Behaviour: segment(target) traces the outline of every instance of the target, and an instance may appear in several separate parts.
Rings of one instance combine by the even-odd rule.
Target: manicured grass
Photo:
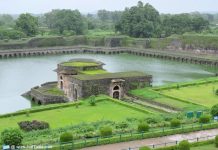
[[[98,102],[96,106],[91,106],[89,105],[88,101],[84,101],[77,109],[74,105],[73,107],[62,108],[34,113],[30,113],[28,118],[26,115],[21,115],[4,118],[0,118],[0,131],[8,127],[18,127],[17,123],[21,121],[30,120],[34,120],[47,121],[50,125],[51,128],[54,128],[65,127],[69,125],[75,125],[84,122],[93,122],[102,120],[121,121],[125,121],[126,118],[143,118],[147,116],[151,116],[151,114],[144,113],[128,107],[112,102],[108,100],[105,100],[103,101]]]
[[[64,96],[64,92],[58,88],[57,87],[53,87],[53,88],[48,89],[45,93],[58,96]]]
[[[67,66],[71,67],[69,66],[74,67],[83,67],[94,66],[98,66],[98,64],[93,62],[65,62],[61,65],[66,66]]]
[[[168,94],[167,95],[179,98],[187,101],[190,102],[203,105],[209,108],[216,104],[218,104],[218,97],[216,94],[215,96],[214,90],[218,89],[218,83],[216,82],[214,83],[209,83],[200,85],[196,85],[192,86],[184,87],[178,89],[164,90],[160,91],[164,94]]]
[[[218,150],[218,148],[216,148],[214,144],[209,144],[211,145],[206,145],[195,147],[191,147],[191,150]]]
[[[90,75],[100,74],[104,74],[109,73],[105,70],[86,70],[88,71],[83,71],[79,73]]]
[[[201,106],[188,103],[180,101],[170,98],[164,96],[150,89],[146,88],[142,89],[138,89],[130,91],[130,95],[131,94],[140,98],[145,99],[151,100],[157,102],[161,104],[164,104],[174,108],[177,108],[184,111],[193,110],[199,110],[206,109]]]

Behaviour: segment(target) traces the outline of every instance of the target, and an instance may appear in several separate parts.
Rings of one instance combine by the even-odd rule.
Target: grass
[[[170,106],[170,107],[177,108],[180,110],[184,111],[197,110],[204,110],[205,108],[201,106],[188,103],[180,101],[170,98],[164,96],[150,89],[146,88],[142,89],[138,89],[130,91],[130,95],[131,94],[140,98],[142,98],[142,100],[151,100],[158,103]]]
[[[218,148],[216,148],[214,144],[209,144],[211,145],[206,145],[195,147],[191,147],[191,150],[218,150]]]
[[[65,62],[61,65],[68,67],[85,67],[94,66],[98,66],[99,64],[92,62]]]
[[[65,127],[71,125],[75,125],[84,122],[94,122],[102,120],[121,121],[125,121],[126,118],[142,118],[147,116],[151,116],[153,114],[149,114],[138,111],[129,107],[112,102],[112,101],[105,100],[103,101],[98,102],[96,106],[91,106],[89,105],[88,101],[84,101],[77,109],[75,106],[71,107],[55,109],[41,112],[31,113],[30,112],[29,117],[26,115],[22,115],[14,116],[3,118],[0,119],[0,131],[4,130],[7,127],[18,127],[17,123],[21,121],[30,120],[36,120],[45,121],[49,123],[52,129],[56,128]]]
[[[52,94],[50,95],[60,96],[64,96],[64,94],[65,96],[64,91],[60,90],[58,87],[54,87],[49,89],[44,93],[50,94],[48,95]]]
[[[97,70],[92,70],[82,71],[79,73],[90,75],[100,74],[104,74],[109,73],[105,70],[101,69]]]
[[[178,89],[164,90],[160,91],[164,94],[168,94],[167,95],[179,98],[188,101],[186,102],[190,102],[203,105],[204,106],[210,108],[214,105],[218,103],[218,96],[216,95],[215,94],[215,90],[218,89],[218,83],[216,82],[214,83],[210,83],[199,85],[192,86],[182,87]]]

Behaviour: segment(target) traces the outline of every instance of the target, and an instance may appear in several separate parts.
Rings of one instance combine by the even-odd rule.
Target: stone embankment
[[[21,57],[38,56],[48,55],[65,54],[79,54],[83,53],[100,54],[110,54],[108,55],[126,53],[133,55],[143,56],[146,57],[150,57],[169,60],[181,62],[198,64],[212,66],[217,66],[218,68],[218,56],[214,55],[204,54],[206,55],[187,52],[183,52],[162,50],[140,49],[134,48],[130,48],[118,47],[114,48],[104,47],[90,47],[80,46],[77,46],[73,47],[62,47],[42,48],[26,49],[6,50],[0,50],[0,59],[9,58],[17,58]]]

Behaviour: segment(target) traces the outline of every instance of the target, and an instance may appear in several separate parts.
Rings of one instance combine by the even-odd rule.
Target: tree
[[[65,9],[61,10],[53,10],[50,12],[45,14],[45,16],[46,24],[47,24],[49,28],[59,30],[57,31],[62,35],[65,30],[67,31],[71,31],[76,33],[77,34],[83,34],[85,30],[85,26],[84,19],[78,10],[70,10]]]
[[[218,104],[214,105],[211,109],[211,114],[214,118],[214,116],[218,116]]]
[[[10,147],[12,146],[16,146],[14,147],[19,146],[20,146],[22,142],[23,138],[23,137],[20,130],[18,129],[8,129],[4,130],[1,134],[1,140],[3,143],[4,144],[9,145]]]
[[[190,145],[188,141],[185,140],[180,142],[178,147],[179,149],[180,150],[190,150]]]
[[[21,31],[25,33],[28,36],[33,36],[37,34],[38,28],[38,19],[35,17],[27,13],[25,14],[21,14],[17,20],[16,21],[16,28]]]
[[[152,5],[148,4],[148,3],[144,5],[142,2],[138,2],[138,5],[130,8],[126,8],[121,17],[120,21],[116,24],[115,29],[123,34],[125,34],[134,37],[143,37],[147,38],[155,36],[159,37],[160,35],[159,30],[160,21],[160,17],[159,13]]]
[[[9,26],[13,26],[14,24],[14,20],[12,16],[8,14],[2,14],[4,15],[0,15],[0,23],[1,21],[0,25]]]

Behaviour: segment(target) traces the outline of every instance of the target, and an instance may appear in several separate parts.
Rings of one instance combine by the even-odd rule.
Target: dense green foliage
[[[159,15],[159,13],[154,7],[149,4],[145,4],[145,5],[140,1],[139,1],[137,6],[131,7],[132,8],[127,8],[123,13],[120,20],[116,25],[115,29],[121,33],[124,34],[134,37],[143,37],[147,38],[152,37],[162,37],[169,36],[173,34],[182,34],[186,32],[190,32],[192,31],[196,32],[200,32],[205,29],[209,29],[209,22],[203,18],[199,15],[199,16],[188,14],[166,15]]]
[[[21,31],[16,30],[12,29],[8,29],[6,30],[5,28],[4,30],[0,30],[0,40],[5,39],[20,39],[25,37],[26,35]]]
[[[218,148],[218,134],[215,138],[215,147]]]
[[[211,109],[211,114],[214,118],[214,116],[218,116],[218,104],[214,105]]]
[[[127,8],[123,13],[120,21],[116,26],[116,31],[118,31],[124,34],[135,37],[150,37],[161,34],[160,33],[160,16],[158,12],[154,7],[149,4],[145,4],[145,6],[142,2],[138,2],[138,5],[130,8]]]
[[[103,137],[107,137],[112,135],[112,128],[108,126],[107,126],[100,128],[100,135]]]
[[[218,88],[215,92],[215,93],[218,97]]]
[[[49,128],[49,124],[47,122],[43,121],[40,121],[35,120],[31,121],[22,121],[18,123],[18,124],[20,128],[21,129],[28,132],[30,131],[37,130],[42,130],[47,129]]]
[[[181,124],[180,120],[179,120],[175,118],[171,120],[170,124],[172,128],[177,128],[181,126]]]
[[[12,128],[10,129],[5,129],[1,134],[1,140],[3,143],[4,144],[12,146],[12,145],[15,146],[20,146],[22,143],[23,137],[21,131],[17,129],[12,129]]]
[[[33,36],[37,34],[38,30],[38,19],[35,17],[27,13],[25,14],[21,14],[17,20],[16,21],[16,29],[17,29],[23,32],[28,36]]]
[[[209,123],[211,119],[211,116],[209,115],[202,115],[199,119],[199,123]]]
[[[146,123],[141,123],[139,124],[138,125],[138,132],[144,132],[149,131],[149,125]]]
[[[190,150],[190,146],[189,142],[185,140],[186,141],[181,141],[179,144],[178,148],[180,149],[178,150]]]
[[[198,16],[194,16],[190,14],[178,14],[176,15],[166,15],[162,16],[163,24],[163,29],[165,36],[168,36],[174,34],[183,34],[183,33],[192,31],[199,32],[203,30],[208,28],[209,24],[210,23],[202,18],[203,17]]]
[[[145,147],[140,147],[139,150],[152,150],[148,147],[144,146]]]
[[[61,134],[60,138],[60,142],[72,142],[73,138],[73,137],[72,133],[66,132],[62,134]]]
[[[84,21],[82,16],[78,10],[67,10],[63,9],[65,10],[53,10],[50,12],[45,14],[45,17],[46,23],[49,28],[57,30],[60,34],[66,34],[64,33],[71,35],[79,34],[83,34],[85,29]]]

